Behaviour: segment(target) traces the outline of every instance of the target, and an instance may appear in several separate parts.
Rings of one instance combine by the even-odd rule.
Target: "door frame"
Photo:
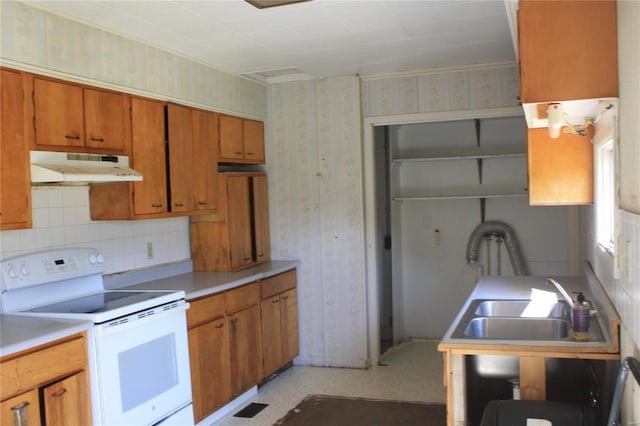
[[[379,329],[380,315],[378,304],[378,292],[381,276],[377,259],[377,254],[382,242],[377,239],[377,225],[375,171],[374,127],[392,125],[424,123],[428,122],[512,116],[524,115],[521,106],[508,107],[476,109],[427,113],[421,113],[368,117],[363,118],[362,136],[364,209],[365,231],[365,265],[367,302],[367,333],[369,365],[378,365],[380,356],[380,333]],[[576,240],[576,229],[570,226],[569,233],[570,256],[569,261],[570,268],[577,263],[578,250],[572,242]],[[401,316],[396,314],[396,307],[401,306],[402,301],[394,299],[394,316],[393,329],[394,341],[398,336],[403,337],[402,331]],[[568,209],[571,215],[577,215],[576,209]]]

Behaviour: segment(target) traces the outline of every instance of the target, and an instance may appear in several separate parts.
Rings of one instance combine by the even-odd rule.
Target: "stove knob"
[[[8,270],[8,274],[10,278],[14,278],[14,279],[18,277],[18,271],[13,266],[9,266]]]
[[[102,254],[98,253],[97,256],[97,263],[99,264],[103,264],[104,262],[104,258]]]
[[[89,257],[89,262],[91,265],[95,265],[97,262],[97,258],[95,254],[91,254]]]
[[[30,274],[30,271],[26,264],[22,264],[20,269],[20,273],[24,276],[26,276]]]

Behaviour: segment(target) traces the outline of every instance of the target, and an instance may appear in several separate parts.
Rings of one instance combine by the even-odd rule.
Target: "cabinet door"
[[[283,337],[281,307],[281,299],[280,295],[276,295],[261,301],[262,328],[263,346],[263,364],[265,376],[268,376],[278,370],[284,364],[283,347]]]
[[[168,211],[167,204],[167,185],[165,146],[165,103],[137,98],[131,98],[132,158],[133,167],[143,175],[143,181],[133,183],[134,189],[134,214],[160,213]]]
[[[518,17],[521,102],[538,102],[583,99],[618,96],[617,48],[616,27],[616,0],[594,1],[551,1],[521,0],[519,4]]]
[[[121,153],[125,151],[127,136],[126,131],[128,128],[127,119],[126,96],[123,94],[93,89],[84,89],[84,113],[86,140],[86,146],[90,148],[103,149],[113,153]]]
[[[290,361],[299,354],[298,310],[297,301],[297,290],[294,288],[283,293],[280,298],[282,327],[283,360],[285,363]]]
[[[225,318],[220,318],[189,330],[189,344],[193,401],[194,415],[196,423],[200,421],[231,400],[230,375],[228,336],[228,328]]]
[[[186,212],[194,210],[193,191],[193,166],[192,127],[191,108],[170,104],[168,106],[168,132],[169,138],[168,142],[169,162],[171,211],[176,212]]]
[[[29,155],[26,143],[25,129],[26,117],[25,111],[26,103],[23,89],[21,73],[1,69],[0,82],[0,176],[0,229],[5,229],[31,228],[31,194],[29,170]]]
[[[263,378],[260,326],[260,320],[259,307],[257,304],[227,316],[228,320],[230,337],[229,342],[231,370],[231,381],[232,397],[238,396],[242,393],[258,383]]]
[[[47,386],[42,389],[42,396],[45,418],[44,424],[48,426],[71,426],[75,425],[80,426],[85,426],[91,423],[91,415],[88,382],[88,377],[86,371],[82,371],[71,376]]]
[[[29,426],[33,426],[40,425],[40,413],[39,394],[38,389],[34,389],[4,401],[0,405],[0,426],[14,426],[19,423],[15,419],[18,411],[21,419],[26,418],[27,424]]]
[[[251,218],[251,211],[249,189],[247,176],[229,176],[227,179],[227,187],[229,239],[231,243],[230,249],[230,261],[232,270],[253,262],[252,251]]]
[[[243,120],[243,140],[244,158],[256,164],[265,164],[264,132],[264,125],[262,122],[254,120]]]
[[[212,112],[194,109],[192,110],[193,130],[193,168],[194,190],[195,210],[215,210],[217,206],[218,170],[218,114]]]
[[[252,180],[253,190],[253,198],[255,245],[256,261],[259,263],[270,261],[270,242],[269,219],[268,197],[267,178],[265,174],[259,176],[253,176]]]
[[[83,113],[83,89],[79,86],[42,79],[35,77],[33,82],[34,86],[35,136],[35,142],[37,146],[83,147],[85,139]]]
[[[559,138],[551,139],[546,128],[528,129],[528,163],[529,185],[529,201],[531,205],[560,205],[589,204],[593,203],[593,148],[591,142],[591,133],[588,137],[577,136],[561,133]]]
[[[220,139],[220,154],[219,159],[231,161],[243,159],[243,124],[241,118],[224,115],[220,115],[219,119]]]

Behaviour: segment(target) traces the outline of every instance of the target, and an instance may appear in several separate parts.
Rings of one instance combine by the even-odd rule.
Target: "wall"
[[[359,82],[355,76],[321,80],[293,82],[269,85],[269,115],[267,157],[270,201],[272,256],[276,258],[295,258],[300,260],[298,289],[300,334],[300,364],[364,367],[367,359],[366,322],[366,298],[363,249],[364,245],[360,118],[359,105]]]
[[[264,85],[214,69],[162,50],[49,13],[21,2],[1,1],[0,6],[1,19],[0,58],[2,65],[136,94],[179,102],[204,108],[259,118],[267,117],[266,89]],[[91,246],[102,250],[105,255],[108,273],[150,266],[190,258],[188,218],[179,218],[139,221],[92,222],[89,217],[87,187],[73,188],[33,188],[33,229],[26,230],[4,231],[0,233],[0,259],[27,252],[67,246]],[[147,242],[153,243],[154,254],[152,259],[147,259]]]

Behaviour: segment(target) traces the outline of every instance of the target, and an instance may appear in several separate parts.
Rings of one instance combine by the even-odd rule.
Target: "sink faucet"
[[[555,287],[560,294],[563,298],[568,304],[569,306],[573,306],[573,301],[570,296],[562,286],[562,285],[555,280],[551,278],[547,278],[547,282],[548,282],[555,286]]]

